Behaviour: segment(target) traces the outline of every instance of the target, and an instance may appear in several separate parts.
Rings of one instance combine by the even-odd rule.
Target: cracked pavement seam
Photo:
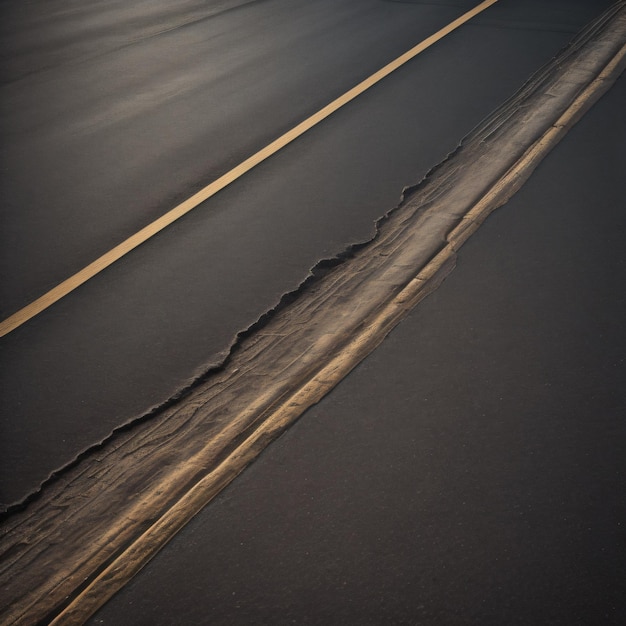
[[[406,190],[403,202],[379,221],[372,241],[352,246],[334,259],[320,262],[299,288],[237,338],[225,360],[168,403],[115,433],[51,479],[38,494],[6,513],[0,546],[3,622],[21,624],[52,620],[56,623],[81,623],[138,571],[185,523],[251,462],[285,428],[322,397],[383,340],[388,333],[416,303],[436,287],[454,267],[456,251],[486,217],[514,193],[553,146],[618,77],[626,61],[626,3],[618,3],[570,45],[553,63],[538,72],[516,95],[474,131],[416,187]]]

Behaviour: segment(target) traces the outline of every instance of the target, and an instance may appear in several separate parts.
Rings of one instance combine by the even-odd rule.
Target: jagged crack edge
[[[22,510],[42,495],[44,491],[55,483],[84,460],[104,448],[121,435],[156,416],[180,402],[198,387],[206,382],[213,376],[224,371],[246,338],[264,327],[280,312],[301,296],[314,284],[320,281],[328,271],[350,259],[360,250],[374,243],[378,238],[382,228],[392,215],[405,206],[412,196],[429,184],[436,173],[458,154],[465,144],[471,140],[478,134],[487,130],[503,110],[500,106],[496,111],[483,120],[458,143],[456,147],[428,171],[417,183],[406,186],[401,191],[398,204],[390,209],[374,221],[374,233],[370,238],[360,242],[352,243],[332,257],[321,259],[310,269],[306,278],[294,289],[283,294],[275,306],[262,314],[258,319],[245,329],[237,333],[231,345],[215,355],[217,362],[207,364],[190,382],[164,401],[154,406],[144,413],[131,419],[114,429],[100,441],[87,447],[67,463],[54,470],[42,481],[38,487],[18,501],[7,505],[0,511],[0,523]],[[514,96],[502,106],[508,107],[515,98]]]
[[[430,183],[435,174],[460,152],[467,143],[479,136],[488,137],[503,116],[507,116],[511,108],[521,102],[548,77],[556,59],[562,64],[575,53],[617,13],[626,2],[621,0],[587,26],[562,49],[556,56],[541,67],[507,100],[475,126],[440,162],[435,165],[415,184],[404,187],[400,195],[399,203],[374,221],[374,234],[369,239],[349,245],[333,257],[321,259],[310,269],[306,278],[294,289],[282,295],[275,307],[265,312],[247,328],[237,333],[231,345],[216,355],[220,361],[206,365],[202,372],[169,398],[140,415],[115,428],[101,441],[86,448],[72,460],[54,471],[34,490],[19,501],[6,505],[0,503],[0,523],[24,509],[48,488],[88,457],[104,448],[122,434],[149,420],[178,403],[212,376],[224,371],[244,340],[267,325],[274,317],[299,297],[315,283],[319,282],[328,271],[350,259],[360,250],[370,245],[377,240],[384,225],[395,212],[404,207],[411,197]]]
[[[85,459],[101,450],[121,435],[156,416],[180,402],[199,386],[205,383],[213,376],[224,371],[245,340],[263,328],[278,314],[300,297],[314,284],[318,283],[330,270],[352,258],[359,251],[375,242],[378,238],[382,228],[392,215],[404,206],[412,195],[429,183],[435,173],[456,155],[473,133],[470,133],[440,162],[429,170],[418,183],[404,187],[400,195],[399,203],[374,221],[374,233],[369,239],[350,244],[334,256],[319,260],[309,271],[307,276],[296,288],[283,294],[276,305],[262,314],[258,319],[245,329],[238,332],[230,346],[215,355],[217,362],[207,364],[192,380],[163,402],[154,406],[144,413],[127,421],[114,429],[100,441],[87,447],[66,464],[52,471],[38,487],[18,501],[4,506],[0,513],[0,523],[14,514],[24,509],[41,495],[43,491],[52,485]]]

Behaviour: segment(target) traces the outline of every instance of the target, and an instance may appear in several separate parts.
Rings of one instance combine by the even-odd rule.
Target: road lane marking
[[[0,337],[3,337],[37,315],[170,225],[235,181],[302,135],[428,48],[497,2],[499,0],[485,0],[373,74],[344,94],[220,177],[165,214],[142,229],[31,303],[0,322]]]

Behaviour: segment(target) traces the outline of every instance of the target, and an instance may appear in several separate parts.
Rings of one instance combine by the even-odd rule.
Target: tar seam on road
[[[286,146],[431,46],[498,1],[499,0],[486,0],[481,3],[403,54],[326,106],[210,184],[97,259],[84,268],[26,306],[0,322],[0,337],[5,336],[58,301],[136,248],[191,211]]]
[[[480,199],[447,236],[447,244],[374,318],[369,320],[357,334],[310,379],[279,405],[223,462],[193,485],[185,494],[115,560],[61,613],[51,622],[51,626],[81,624],[92,615],[126,583],[201,510],[247,466],[254,460],[266,446],[308,408],[318,402],[360,362],[377,347],[387,334],[425,297],[438,287],[455,265],[457,251],[495,209],[503,204],[519,189],[539,163],[597,98],[597,94],[623,69],[626,52],[625,45],[593,83],[588,86],[567,110],[501,179]]]
[[[626,2],[622,0],[606,13],[463,141],[455,154],[438,166],[383,223],[376,238],[311,285],[260,329],[243,340],[225,368],[176,405],[81,461],[26,509],[15,514],[3,528],[0,544],[0,620],[25,626],[34,623],[81,624],[136,574],[198,511],[205,506],[312,404],[316,403],[381,342],[389,331],[454,268],[457,250],[490,213],[507,201],[582,115],[607,91],[626,66]]]

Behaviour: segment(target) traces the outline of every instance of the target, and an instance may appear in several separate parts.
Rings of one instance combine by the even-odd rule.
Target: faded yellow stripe
[[[485,0],[381,69],[268,145],[216,180],[91,263],[84,268],[0,323],[0,337],[6,335],[37,315],[152,237],[242,176],[256,166],[273,155],[342,107],[437,42],[498,1],[499,0]]]

